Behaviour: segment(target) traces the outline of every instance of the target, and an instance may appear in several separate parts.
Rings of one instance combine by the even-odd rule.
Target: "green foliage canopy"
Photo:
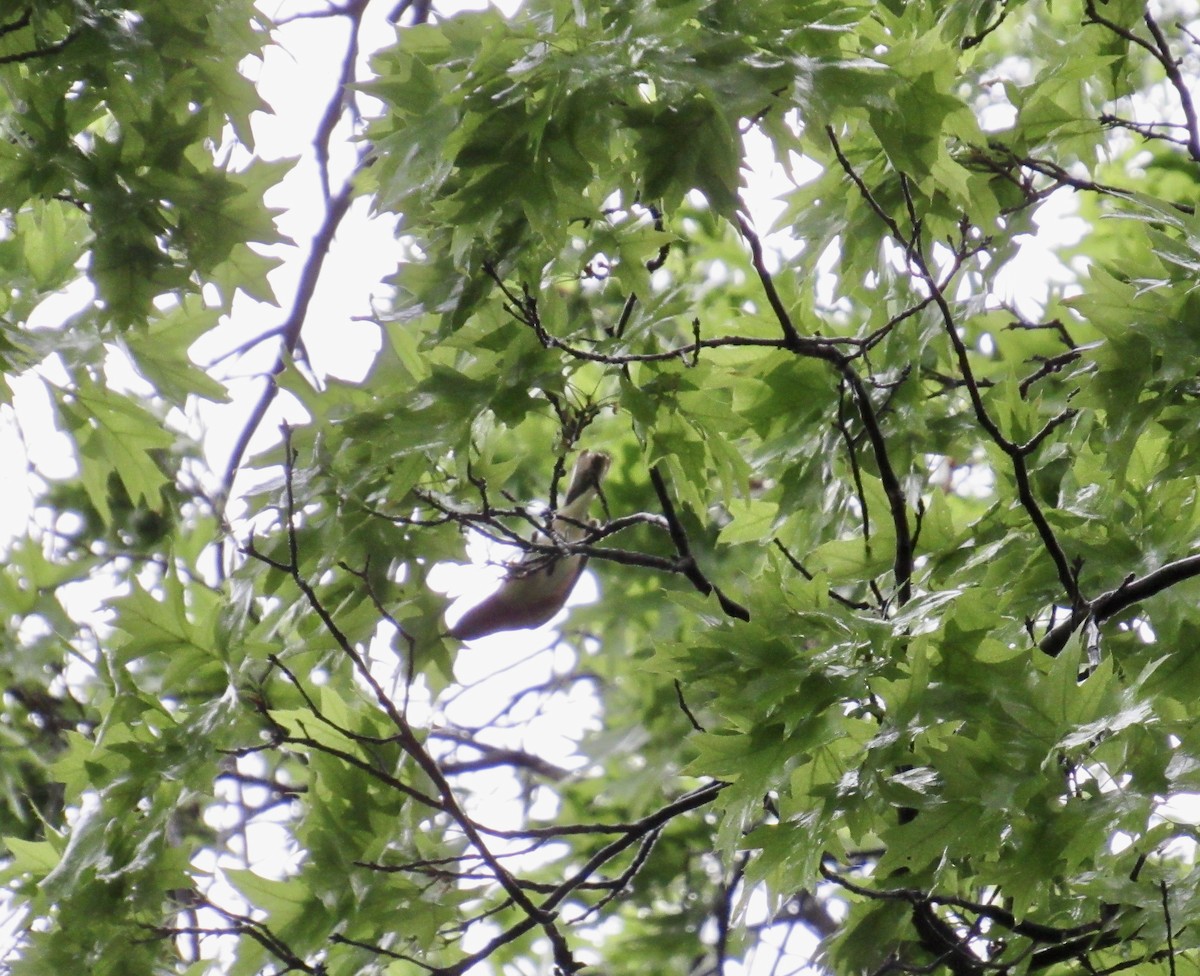
[[[821,939],[814,964],[831,973],[1179,972],[1200,960],[1193,795],[1200,791],[1197,507],[1197,184],[1200,126],[1190,92],[1200,48],[1184,7],[1136,3],[532,0],[514,17],[355,2],[316,13],[351,35],[338,86],[310,119],[328,192],[294,300],[272,334],[280,359],[224,474],[210,475],[178,418],[225,388],[188,358],[192,343],[238,311],[235,294],[270,297],[263,246],[279,239],[262,197],[287,171],[254,156],[250,117],[264,107],[244,69],[276,35],[246,0],[56,0],[13,11],[0,24],[0,367],[7,381],[40,382],[77,463],[71,478],[34,477],[38,512],[0,571],[3,618],[0,802],[14,974],[575,972],[692,974],[796,969]],[[439,574],[480,538],[527,550],[578,449],[610,453],[602,517],[578,544],[550,535],[543,554],[587,553],[601,595],[558,621],[556,637],[460,647],[447,638]],[[399,227],[372,369],[359,381],[314,383],[303,365],[301,332],[334,235],[359,197]],[[1069,196],[1086,229],[1042,282],[1013,283],[1022,248]],[[245,445],[282,390],[311,418],[253,458]],[[772,227],[747,200],[767,158],[785,174]],[[351,128],[363,154],[344,185],[328,167],[333,134]],[[95,298],[55,327],[28,327],[43,302],[82,291]],[[545,717],[567,712],[568,757],[552,758]],[[103,589],[101,613],[79,614],[70,596],[84,580]],[[129,362],[152,394],[115,380],[113,356]],[[398,24],[394,41],[370,43],[371,16]],[[465,677],[489,653],[501,663],[483,679]]]

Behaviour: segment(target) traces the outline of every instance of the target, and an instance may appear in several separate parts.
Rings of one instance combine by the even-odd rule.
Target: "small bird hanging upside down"
[[[498,589],[462,616],[448,631],[449,636],[459,640],[473,640],[503,631],[537,627],[549,621],[562,608],[586,565],[587,557],[583,555],[557,556],[543,552],[529,551],[511,563]],[[610,462],[609,456],[601,452],[583,451],[578,457],[562,504],[551,524],[556,539],[549,539],[540,532],[534,534],[532,543],[545,545],[557,542],[573,543],[584,537],[588,510]]]

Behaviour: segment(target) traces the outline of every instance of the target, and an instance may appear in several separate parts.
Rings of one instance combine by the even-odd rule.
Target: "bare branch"
[[[1032,491],[1026,459],[1029,452],[1006,436],[987,412],[967,351],[945,293],[950,278],[943,282],[933,273],[920,245],[917,228],[910,239],[904,236],[895,220],[876,202],[842,150],[832,127],[827,127],[827,134],[839,163],[898,243],[904,248],[913,269],[929,290],[940,313],[945,331],[954,353],[977,421],[992,440],[1008,456],[1012,466],[1020,502],[1032,521],[1045,549],[1055,566],[1059,580],[1074,606],[1080,606],[1083,601],[1068,559]],[[957,271],[962,259],[961,253],[950,277]]]
[[[1192,555],[1172,562],[1139,578],[1130,576],[1117,587],[1102,594],[1088,604],[1080,607],[1065,620],[1053,627],[1039,643],[1039,648],[1051,656],[1057,656],[1065,646],[1072,633],[1086,620],[1090,618],[1100,624],[1133,605],[1149,598],[1176,584],[1200,575],[1200,555]]]
[[[695,561],[686,532],[680,522],[659,465],[650,467],[650,479],[657,495],[669,528],[670,535],[679,555],[676,567],[693,585],[703,595],[715,594],[722,609],[728,616],[745,621],[750,619],[749,611],[727,596],[706,577]]]
[[[348,211],[354,196],[354,178],[352,174],[337,196],[329,201],[324,218],[311,243],[308,257],[301,271],[291,309],[286,319],[274,331],[281,338],[281,349],[266,379],[264,388],[245,422],[232,450],[222,477],[220,495],[227,499],[249,444],[262,422],[279,389],[274,377],[283,371],[298,345],[308,309],[338,228]]]
[[[51,56],[60,52],[82,34],[82,28],[74,28],[60,41],[25,51],[7,55],[0,56],[0,65],[27,62],[36,59]]]
[[[1161,66],[1177,96],[1187,124],[1187,139],[1185,145],[1192,160],[1200,163],[1200,125],[1188,82],[1180,70],[1179,61],[1172,52],[1169,43],[1157,21],[1149,10],[1144,11],[1143,20],[1153,40],[1148,41],[1133,31],[1100,14],[1096,7],[1095,0],[1085,0],[1085,16],[1082,23],[1099,25],[1130,43],[1144,50]]]
[[[765,264],[761,244],[750,225],[739,215],[739,226],[750,244],[753,265],[783,332],[789,350],[799,355],[823,360],[834,366],[852,392],[875,457],[880,479],[887,499],[896,537],[894,565],[897,598],[903,605],[910,596],[914,553],[903,490],[891,464],[886,441],[881,430],[869,393],[861,378],[850,364],[849,357],[833,348],[827,342],[801,336],[792,322],[775,288],[773,278]],[[842,159],[832,129],[828,133]]]

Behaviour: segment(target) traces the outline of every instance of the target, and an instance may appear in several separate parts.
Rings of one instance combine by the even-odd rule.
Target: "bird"
[[[470,641],[504,631],[538,627],[552,619],[564,605],[585,567],[588,558],[581,554],[557,555],[531,549],[509,564],[505,576],[497,590],[466,612],[447,632],[450,637],[462,641]],[[569,544],[580,540],[587,532],[587,513],[611,460],[607,453],[584,450],[578,456],[562,503],[551,522],[551,538],[536,531],[531,541],[536,545]]]

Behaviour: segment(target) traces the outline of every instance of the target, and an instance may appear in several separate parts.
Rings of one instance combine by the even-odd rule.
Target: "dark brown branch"
[[[615,839],[595,853],[583,866],[561,884],[555,892],[542,903],[542,911],[551,911],[564,901],[578,885],[593,875],[600,867],[648,834],[658,830],[675,817],[710,803],[728,784],[721,781],[713,781],[664,806],[637,822],[634,829]]]
[[[578,672],[571,674],[556,675],[546,681],[526,687],[518,691],[498,710],[468,727],[469,731],[479,731],[499,725],[501,720],[511,713],[522,702],[530,696],[548,696],[574,684],[582,682],[600,683],[599,675],[587,672]]]
[[[1078,415],[1078,411],[1072,408],[1063,411],[1048,420],[1039,431],[1025,442],[1019,446],[1022,453],[1027,455],[1036,451],[1048,436],[1061,425],[1073,419]]]
[[[1170,46],[1157,21],[1148,9],[1143,13],[1143,19],[1154,40],[1157,52],[1156,56],[1163,68],[1171,85],[1176,91],[1187,125],[1187,150],[1193,161],[1200,162],[1200,124],[1190,90],[1190,80],[1184,78],[1179,66],[1179,60],[1171,53]]]
[[[1042,358],[1039,368],[1019,383],[1018,390],[1022,399],[1026,399],[1032,385],[1047,376],[1060,371],[1068,365],[1080,359],[1082,354],[1079,350],[1072,350],[1055,356]]]
[[[430,738],[442,739],[479,752],[479,758],[468,760],[442,760],[441,766],[446,776],[459,775],[484,769],[489,769],[505,766],[524,769],[553,781],[560,781],[570,775],[569,771],[525,750],[512,748],[503,748],[476,741],[470,736],[446,730],[437,730],[430,733]]]
[[[1051,656],[1057,656],[1065,646],[1072,633],[1089,618],[1100,624],[1131,606],[1143,601],[1176,584],[1200,575],[1200,555],[1192,555],[1172,562],[1139,578],[1130,576],[1117,587],[1102,594],[1088,604],[1078,608],[1065,620],[1054,626],[1038,645],[1041,650]]]
[[[886,441],[867,390],[858,374],[846,362],[840,371],[850,385],[876,461],[876,466],[888,505],[896,538],[893,570],[897,588],[897,598],[900,604],[906,603],[910,596],[914,554],[906,503],[902,486],[892,466]]]
[[[375,589],[374,583],[366,569],[357,570],[340,560],[338,565],[361,582],[377,612],[383,620],[390,624],[407,646],[408,656],[406,663],[406,707],[407,705],[407,690],[411,685],[415,677],[414,672],[416,653],[416,643],[414,638],[409,632],[384,605]]]
[[[1177,976],[1175,956],[1174,934],[1169,902],[1167,881],[1163,878],[1160,882],[1160,893],[1166,933],[1169,965],[1169,976]]]
[[[618,519],[600,526],[593,526],[559,515],[558,519],[576,524],[587,533],[579,542],[567,542],[554,528],[550,519],[539,520],[523,508],[477,511],[456,509],[431,494],[422,492],[417,496],[444,514],[440,519],[426,520],[375,513],[402,524],[433,525],[454,522],[468,527],[494,542],[515,547],[523,552],[557,558],[569,555],[582,555],[623,565],[637,566],[666,572],[687,574],[689,565],[687,558],[672,559],[638,551],[593,545],[594,541],[606,537],[633,525],[642,524],[668,529],[668,520],[651,513],[640,513]],[[503,523],[503,518],[522,518],[549,540],[544,542],[527,539]]]
[[[1187,128],[1185,124],[1160,121],[1145,123],[1108,113],[1101,113],[1098,118],[1101,124],[1113,128],[1125,129],[1134,133],[1146,141],[1161,141],[1187,149]],[[1180,131],[1184,133],[1184,138],[1174,136],[1173,131]]]
[[[380,769],[376,765],[345,750],[329,745],[307,735],[285,735],[279,740],[279,744],[295,745],[321,752],[358,769],[392,789],[439,812],[445,812],[445,804],[437,799],[418,790],[394,776]]]
[[[330,938],[330,943],[349,945],[388,958],[414,965],[431,973],[437,972],[437,968],[429,965],[414,957],[388,949],[382,946],[351,938],[335,932]]]
[[[684,696],[682,684],[678,678],[675,678],[674,683],[677,698],[677,702],[681,710],[687,718],[692,728],[696,731],[704,734],[707,730],[701,725],[691,710],[686,701]]]
[[[411,10],[410,26],[428,22],[431,9],[431,0],[399,0],[388,15],[387,20],[393,24],[398,24],[405,12]]]
[[[806,341],[795,327],[774,285],[772,277],[766,272],[763,249],[760,239],[740,212],[737,216],[738,227],[750,247],[753,265],[758,272],[761,284],[782,331],[786,345],[791,348],[800,348]]]
[[[1066,348],[1071,350],[1075,350],[1080,348],[1071,336],[1069,331],[1061,319],[1057,318],[1041,322],[1031,322],[1019,317],[1005,326],[1005,331],[1053,331]],[[1005,306],[1006,310],[1013,311],[1009,307]]]
[[[995,20],[975,34],[964,36],[960,42],[960,48],[965,51],[980,44],[1003,24],[1008,14],[1007,0],[1001,0],[1000,11]]]
[[[807,580],[811,581],[815,578],[806,568],[784,545],[777,537],[776,538],[772,540],[774,544],[784,556],[793,568],[797,570]],[[828,588],[826,592],[830,598],[849,609],[863,611],[874,609],[869,603],[849,599],[832,588]]]
[[[861,468],[858,458],[858,450],[854,439],[850,432],[845,414],[846,384],[844,380],[839,387],[836,427],[844,443],[862,519],[862,534],[866,547],[870,549],[871,526],[870,508],[862,479]]]
[[[763,248],[758,235],[746,220],[738,213],[737,218],[738,227],[750,248],[752,265],[783,334],[784,348],[802,355],[823,360],[841,368],[845,357],[833,347],[832,341],[822,338],[802,336],[795,326],[775,286],[772,274],[766,266]]]
[[[16,19],[5,24],[0,24],[0,37],[19,31],[29,26],[32,20],[32,7],[26,7],[24,10]]]
[[[708,339],[697,339],[690,343],[654,353],[605,353],[579,348],[550,333],[541,321],[536,302],[532,296],[516,296],[503,280],[494,266],[485,263],[484,270],[501,290],[507,300],[504,306],[509,315],[533,331],[543,347],[556,349],[577,360],[622,367],[636,363],[664,362],[678,360],[695,362],[701,350],[731,347],[789,348],[787,340],[744,336],[725,336]],[[813,340],[805,340],[825,347],[848,340]]]
[[[1008,456],[1013,469],[1019,500],[1027,513],[1056,569],[1059,580],[1074,606],[1079,606],[1084,602],[1068,559],[1032,491],[1026,459],[1029,452],[1006,436],[988,413],[972,368],[966,347],[959,333],[953,312],[945,295],[946,281],[939,281],[932,271],[920,246],[918,228],[910,240],[902,234],[897,223],[876,201],[843,152],[832,127],[827,127],[827,134],[839,163],[895,239],[905,250],[912,268],[929,289],[943,321],[943,326],[956,358],[977,422],[1000,449]]]
[[[822,877],[854,894],[874,900],[906,901],[915,904],[939,905],[962,910],[997,923],[1015,934],[1043,943],[1065,943],[1103,930],[1109,919],[1084,923],[1079,925],[1065,928],[1044,925],[1024,919],[1019,919],[1009,911],[998,905],[973,901],[956,896],[932,893],[910,888],[875,889],[855,883],[836,871],[826,862],[819,867]]]
[[[582,884],[586,882],[600,867],[648,834],[660,828],[675,817],[710,803],[727,784],[719,781],[714,781],[663,807],[634,824],[627,825],[630,829],[599,850],[580,868],[558,886],[541,904],[541,911],[551,913]],[[479,949],[451,966],[435,971],[440,976],[459,976],[503,946],[514,941],[534,927],[532,918],[525,918],[500,933]],[[509,832],[509,836],[530,836],[530,831]]]
[[[62,51],[82,33],[82,28],[73,28],[63,40],[38,48],[12,54],[0,56],[0,65],[25,62],[39,58],[51,56]]]
[[[749,611],[727,596],[704,575],[693,556],[687,535],[679,519],[664,478],[658,465],[650,467],[650,479],[663,510],[671,537],[679,556],[676,567],[702,595],[715,594],[722,609],[728,616],[745,621],[750,619]]]
[[[1148,10],[1143,13],[1143,20],[1153,40],[1153,44],[1131,30],[1101,15],[1097,9],[1094,0],[1085,0],[1085,17],[1082,23],[1099,25],[1133,45],[1141,48],[1160,64],[1177,96],[1187,124],[1188,137],[1185,145],[1192,160],[1200,163],[1200,125],[1187,81],[1180,70],[1179,61],[1173,54],[1160,26]]]
[[[283,672],[301,696],[307,708],[320,722],[352,742],[374,745],[394,744],[397,740],[397,735],[383,736],[376,736],[359,733],[339,725],[324,714],[295,674],[274,654],[268,654],[268,661],[275,668]]]
[[[1108,931],[1084,936],[1061,944],[1036,951],[1032,954],[1028,966],[1028,971],[1033,972],[1039,971],[1072,959],[1086,961],[1086,954],[1124,943],[1127,937],[1119,932]]]
[[[718,890],[718,896],[714,909],[717,933],[714,946],[714,965],[716,976],[725,976],[728,957],[728,944],[734,906],[734,895],[743,878],[748,858],[748,852],[742,852],[739,856],[730,877],[722,882]]]
[[[618,339],[622,338],[638,302],[638,297],[636,293],[631,291],[625,301],[616,325],[606,330],[610,336]],[[646,272],[653,273],[664,265],[670,253],[670,241],[661,245],[656,256],[645,263]],[[655,230],[660,232],[664,231],[663,213],[653,206],[648,209],[652,217]],[[696,352],[697,358],[699,353],[698,348]]]
[[[900,324],[909,318],[919,313],[929,306],[934,300],[932,296],[926,296],[913,305],[894,315],[882,326],[862,338],[859,344],[862,352],[867,352],[880,342]]]
[[[230,923],[230,928],[183,926],[157,926],[148,928],[159,938],[174,938],[183,934],[206,935],[233,935],[251,938],[288,967],[288,971],[297,971],[316,975],[324,971],[324,967],[309,965],[263,922],[219,906],[208,898],[200,897],[196,903],[210,910]]]
[[[848,357],[830,346],[827,341],[800,336],[774,286],[773,277],[765,264],[761,243],[750,225],[739,215],[738,224],[751,249],[752,264],[779,323],[789,350],[799,355],[822,360],[834,366],[851,389],[874,455],[881,483],[888,502],[896,537],[895,555],[893,568],[898,602],[905,603],[909,599],[914,555],[903,490],[891,464],[886,441],[881,430],[869,393],[861,378],[851,365]],[[830,138],[836,141],[830,128]],[[863,184],[862,191],[869,193]]]
[[[571,924],[578,924],[587,918],[596,914],[619,896],[628,886],[644,866],[662,832],[662,827],[647,834],[641,841],[629,867],[618,876],[609,881],[584,883],[579,885],[576,890],[603,890],[607,892],[600,900],[578,916],[569,920]]]

